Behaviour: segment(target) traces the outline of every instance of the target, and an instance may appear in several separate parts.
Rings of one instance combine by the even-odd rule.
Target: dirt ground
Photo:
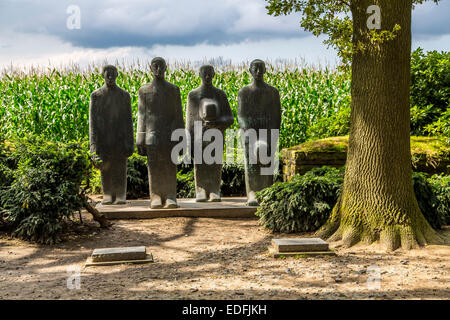
[[[275,259],[268,255],[267,249],[272,238],[296,237],[300,235],[273,235],[263,230],[254,219],[164,218],[149,220],[131,220],[115,221],[111,229],[99,230],[86,214],[83,225],[72,231],[65,242],[54,246],[40,246],[9,238],[0,233],[0,299],[450,299],[450,246],[429,246],[425,248],[409,251],[398,250],[392,253],[386,253],[376,246],[358,246],[348,249],[341,248],[337,242],[330,246],[336,249],[337,256],[283,258]],[[133,246],[142,246],[153,254],[155,262],[151,264],[84,267],[85,260],[95,248]],[[75,277],[80,272],[79,290]],[[444,232],[450,233],[449,227]]]

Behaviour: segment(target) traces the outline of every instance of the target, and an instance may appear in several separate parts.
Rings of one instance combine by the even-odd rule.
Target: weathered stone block
[[[146,247],[144,246],[137,247],[112,248],[95,249],[92,254],[92,262],[105,262],[115,261],[138,260],[142,260],[147,258]]]
[[[272,243],[276,252],[280,253],[287,252],[310,252],[325,251],[329,250],[329,246],[327,242],[319,238],[298,238],[294,239],[273,239]]]

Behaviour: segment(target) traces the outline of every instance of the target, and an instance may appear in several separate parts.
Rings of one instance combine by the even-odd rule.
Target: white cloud
[[[335,52],[331,49],[327,50],[319,39],[315,38],[300,28],[298,15],[274,17],[267,15],[264,0],[127,0],[76,0],[0,0],[0,66],[12,63],[21,65],[76,62],[83,64],[90,62],[101,62],[106,58],[111,61],[118,60],[148,59],[158,54],[172,60],[199,60],[221,57],[235,61],[250,60],[256,57],[273,59],[282,58],[287,59],[304,58],[308,63],[327,62],[333,65],[336,60]],[[450,13],[450,1],[443,1],[437,6],[430,2],[417,7],[413,13],[413,48],[420,46],[428,50],[450,50],[450,25],[447,20]],[[67,30],[66,25],[67,14],[65,8],[75,3],[81,7],[82,23],[82,30]]]
[[[116,46],[151,46],[156,43],[163,44],[190,45],[206,42],[215,44],[228,43],[237,43],[247,39],[251,40],[270,39],[278,37],[301,37],[306,35],[299,27],[296,15],[276,17],[267,15],[264,0],[248,0],[244,1],[228,0],[192,0],[188,1],[144,0],[121,1],[109,0],[97,1],[79,0],[75,3],[81,8],[82,29],[74,31],[66,29],[66,7],[74,1],[60,0],[49,0],[36,2],[3,0],[6,4],[2,11],[11,13],[0,20],[0,31],[5,32],[11,31],[33,33],[44,33],[57,36],[62,40],[70,42],[75,45],[90,48],[104,48]],[[17,9],[24,5],[23,11]]]
[[[273,17],[268,15],[263,1],[235,1],[233,0],[232,3],[236,3],[236,9],[239,14],[239,18],[235,20],[227,32],[231,33],[250,32],[270,32],[299,33],[301,32],[298,15],[293,14],[286,17]]]
[[[21,46],[10,46],[3,48],[0,52],[0,68],[9,67],[12,63],[15,67],[26,68],[33,66],[58,66],[76,63],[82,67],[92,64],[101,64],[107,61],[111,63],[119,62],[131,63],[139,60],[143,62],[151,59],[156,56],[162,56],[170,62],[181,61],[190,61],[194,62],[205,61],[219,57],[226,61],[230,60],[236,64],[259,58],[274,62],[278,59],[285,60],[296,60],[308,64],[336,65],[336,54],[331,50],[326,50],[319,39],[314,37],[283,39],[276,39],[264,41],[245,41],[233,44],[214,45],[205,43],[194,46],[172,45],[156,45],[152,48],[138,47],[117,47],[106,49],[87,49],[80,47],[76,47],[64,42],[53,36],[30,36],[20,35]],[[25,51],[30,47],[36,47],[40,50]],[[1,36],[0,41],[5,39]]]

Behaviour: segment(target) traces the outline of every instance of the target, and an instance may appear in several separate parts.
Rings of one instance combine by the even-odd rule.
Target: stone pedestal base
[[[96,209],[102,213],[109,219],[146,219],[166,217],[199,217],[222,218],[258,218],[254,215],[258,207],[250,207],[246,205],[246,198],[222,198],[222,202],[195,202],[195,199],[177,199],[179,208],[165,209],[150,209],[150,200],[128,200],[126,205],[97,205]]]

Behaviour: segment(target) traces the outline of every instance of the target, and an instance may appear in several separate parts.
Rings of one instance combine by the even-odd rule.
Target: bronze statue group
[[[176,143],[171,138],[173,131],[185,128],[180,91],[178,86],[165,81],[166,63],[163,58],[158,57],[151,60],[152,82],[144,85],[139,90],[139,94],[136,144],[139,155],[147,156],[150,194],[150,208],[177,208],[176,189],[176,165],[171,156],[172,150]],[[116,85],[118,74],[117,68],[108,64],[101,70],[106,85],[92,93],[90,105],[89,120],[91,152],[102,162],[100,167],[103,192],[102,205],[126,204],[127,170],[127,158],[134,153],[134,137],[130,94]],[[186,128],[191,144],[200,143],[201,150],[205,150],[212,142],[207,140],[193,141],[198,135],[196,124],[200,124],[201,136],[210,129],[218,130],[223,138],[225,130],[233,124],[234,118],[225,92],[213,86],[214,68],[210,65],[204,65],[200,68],[201,86],[188,93],[186,113]],[[238,121],[240,129],[244,132],[264,130],[280,130],[281,114],[280,98],[278,90],[264,82],[265,62],[258,59],[253,61],[250,66],[253,82],[238,92]],[[262,160],[251,161],[253,154],[258,154],[261,140],[250,139],[244,133],[242,140],[245,157],[245,177],[248,206],[257,206],[256,192],[271,185],[273,181],[273,173],[261,174],[261,169],[268,165]],[[220,190],[222,163],[204,163],[194,151],[189,154],[194,161],[194,169],[196,196],[196,202],[214,201],[221,201]],[[270,139],[265,142],[264,150],[273,156],[274,142]],[[223,154],[217,156],[222,159]]]

